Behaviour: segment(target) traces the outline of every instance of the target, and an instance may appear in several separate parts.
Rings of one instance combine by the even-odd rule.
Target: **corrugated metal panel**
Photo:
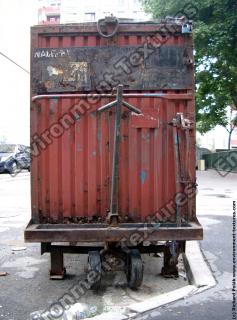
[[[50,127],[48,138],[51,143],[45,148],[46,144],[38,157],[33,157],[32,170],[32,213],[35,221],[62,222],[104,221],[109,210],[109,202],[113,146],[114,124],[114,110],[96,114],[96,109],[112,100],[108,98],[102,98],[99,102],[92,104],[91,109],[60,135],[58,124],[63,115],[68,114],[73,105],[81,103],[82,99],[44,99],[35,104],[31,104],[31,135],[32,145],[36,140],[35,134],[44,135],[44,141],[47,141],[47,133]],[[120,176],[119,183],[119,212],[123,221],[129,221],[142,222],[155,215],[157,220],[162,221],[166,220],[175,221],[176,213],[168,217],[163,213],[166,205],[171,203],[176,194],[175,171],[175,153],[172,126],[168,125],[179,111],[189,118],[194,119],[194,102],[181,99],[171,100],[151,98],[126,98],[126,101],[142,110],[144,116],[137,116],[125,110],[123,112],[121,134],[121,147],[119,167]],[[74,26],[38,27],[32,28],[32,48],[62,48],[86,46],[94,46],[117,45],[122,46],[143,44],[146,35],[157,30],[157,25],[124,25],[121,32],[113,40],[99,37],[93,25]],[[195,183],[195,139],[193,130],[190,139],[189,166],[188,170],[191,180]],[[192,39],[190,35],[185,36],[179,33],[167,39],[166,45],[178,46],[185,42],[187,46],[192,47]],[[176,90],[158,91],[164,93],[190,94],[190,90]],[[195,200],[191,199],[191,213],[190,220],[195,213]],[[183,206],[182,216],[188,218],[187,206]],[[186,151],[184,146],[184,151],[181,155],[181,162],[185,161],[184,155]],[[152,121],[147,120],[148,116],[158,120]]]

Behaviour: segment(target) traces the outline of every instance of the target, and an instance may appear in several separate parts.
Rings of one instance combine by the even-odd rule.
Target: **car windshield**
[[[0,144],[0,153],[11,153],[15,152],[16,145],[12,144]]]

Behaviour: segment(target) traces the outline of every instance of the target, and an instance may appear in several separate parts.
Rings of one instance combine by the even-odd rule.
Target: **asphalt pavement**
[[[237,174],[230,173],[224,177],[214,170],[210,170],[203,172],[197,172],[198,181],[197,209],[197,213],[199,220],[204,228],[204,239],[201,243],[201,249],[210,267],[217,282],[216,286],[208,290],[198,294],[145,314],[136,318],[138,320],[144,319],[175,320],[232,320],[232,290],[233,268],[232,250],[233,250],[232,232],[233,212],[233,201],[237,199]]]
[[[66,280],[53,282],[48,279],[48,255],[40,256],[40,249],[39,244],[24,244],[23,230],[30,218],[30,187],[29,174],[25,172],[14,178],[4,174],[0,175],[0,272],[9,272],[7,276],[0,277],[0,320],[27,320],[31,312],[46,308],[70,289],[73,284],[83,276],[86,263],[86,257],[70,256],[65,260],[69,275]],[[198,217],[204,228],[204,239],[201,243],[201,249],[217,281],[217,285],[213,288],[203,292],[137,317],[136,319],[151,319],[168,320],[178,319],[183,320],[196,319],[200,320],[213,319],[232,319],[232,297],[231,293],[232,285],[232,212],[233,200],[237,200],[237,174],[231,173],[223,177],[213,170],[203,172],[197,172],[198,180],[198,185],[197,207]],[[159,275],[162,264],[159,258],[145,257],[148,267],[143,289],[137,294],[126,288],[124,276],[122,274],[108,276],[105,282],[104,289],[98,294],[89,293],[83,297],[82,301],[96,307],[99,313],[110,307],[122,306],[128,303],[142,300],[153,295],[157,291],[161,294],[187,285],[185,278],[181,277],[177,280],[165,280]],[[15,247],[20,251],[12,251]]]
[[[80,282],[84,280],[86,275],[85,269],[87,266],[87,255],[77,255],[69,254],[65,255],[65,266],[67,270],[67,275],[64,281],[49,280],[49,254],[40,255],[40,245],[36,243],[25,244],[23,232],[30,219],[30,175],[26,171],[18,175],[14,178],[7,174],[0,174],[0,272],[7,272],[8,275],[0,277],[0,319],[9,320],[28,320],[33,312],[49,310],[51,304],[57,303],[64,295],[70,293],[70,289]],[[111,311],[120,312],[125,306],[187,286],[188,282],[182,269],[182,261],[180,261],[180,269],[182,276],[175,280],[162,278],[161,271],[163,261],[162,257],[155,257],[152,255],[143,255],[144,267],[144,279],[141,289],[137,291],[133,291],[127,287],[127,282],[124,272],[110,272],[103,277],[101,289],[98,293],[87,289],[80,299],[80,303],[84,304],[90,309],[89,314],[93,315]]]

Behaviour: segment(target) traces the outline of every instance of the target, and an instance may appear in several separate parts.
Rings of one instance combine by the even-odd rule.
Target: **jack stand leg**
[[[64,277],[66,273],[66,268],[65,270],[64,265],[63,252],[60,250],[56,250],[52,248],[52,250],[50,254],[51,262],[50,279],[55,279],[62,280]]]
[[[167,242],[167,243],[164,250],[164,264],[161,273],[163,276],[167,278],[178,277],[178,268],[177,268],[179,253],[179,244],[175,241],[171,241],[173,242]]]
[[[113,214],[109,213],[107,217],[107,219],[108,223],[112,226],[117,226],[119,221],[119,216],[117,214]]]
[[[141,110],[140,110],[126,102],[122,100],[123,96],[123,85],[119,84],[117,88],[117,96],[116,100],[105,105],[99,108],[98,111],[100,112],[116,106],[115,122],[114,135],[113,158],[112,165],[112,177],[110,197],[110,212],[108,213],[107,220],[110,225],[115,226],[119,223],[118,202],[119,177],[119,153],[120,149],[121,129],[121,124],[122,104],[131,111],[135,112],[137,114],[142,114]]]
[[[119,158],[120,150],[121,128],[121,120],[122,104],[123,86],[119,84],[117,91],[117,101],[115,119],[114,142],[113,158],[112,175],[111,193],[110,198],[110,212],[107,218],[108,219],[110,224],[113,225],[117,225],[118,223],[119,218],[118,211],[118,200],[119,178]]]

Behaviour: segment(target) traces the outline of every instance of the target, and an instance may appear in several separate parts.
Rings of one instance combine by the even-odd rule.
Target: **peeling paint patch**
[[[142,134],[142,138],[147,141],[149,142],[150,140],[150,133],[149,132],[145,134]]]
[[[57,76],[63,74],[64,72],[62,69],[51,66],[48,66],[47,69],[49,76],[55,76],[53,75]]]
[[[145,183],[146,177],[147,175],[146,171],[142,170],[140,174],[140,178],[142,185]]]
[[[80,144],[78,142],[77,147],[77,151],[80,152],[82,151],[82,148]]]
[[[102,141],[101,140],[101,130],[102,129],[98,130],[97,135],[98,142]]]
[[[178,139],[176,135],[174,137],[174,144],[177,145],[178,143]]]
[[[58,98],[54,98],[51,100],[54,105],[57,105],[58,101]]]

